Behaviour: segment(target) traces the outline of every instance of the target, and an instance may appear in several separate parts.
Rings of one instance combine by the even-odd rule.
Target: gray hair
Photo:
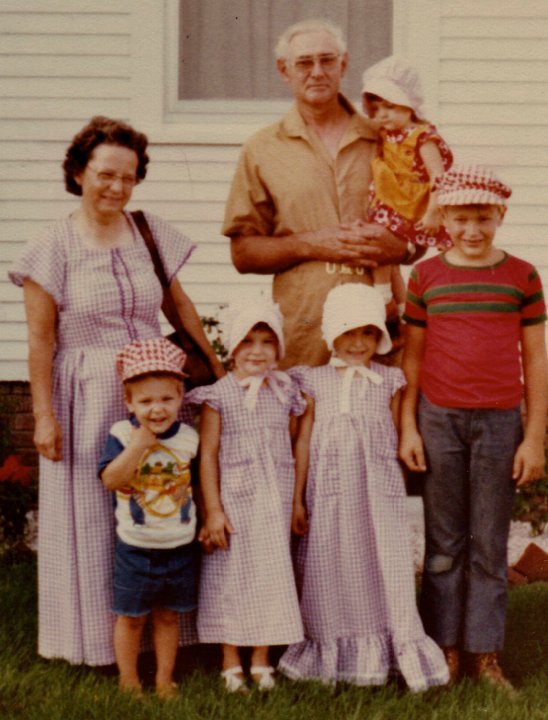
[[[347,49],[347,45],[341,28],[327,19],[319,18],[304,20],[296,23],[287,28],[280,36],[274,50],[276,59],[278,60],[287,58],[289,51],[289,46],[293,38],[298,35],[312,32],[325,31],[332,35],[336,42],[340,53],[344,53]]]

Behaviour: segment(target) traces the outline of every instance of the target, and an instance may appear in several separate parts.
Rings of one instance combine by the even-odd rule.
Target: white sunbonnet
[[[393,104],[408,107],[412,109],[417,119],[422,118],[423,92],[419,73],[409,62],[399,55],[391,55],[365,70],[362,77],[362,93],[375,95]]]
[[[243,298],[231,304],[223,313],[223,331],[225,335],[225,343],[230,358],[238,346],[255,325],[259,323],[266,323],[278,339],[278,359],[282,359],[285,354],[285,347],[283,333],[283,317],[278,305],[269,298],[261,296]]]
[[[386,354],[392,349],[392,342],[385,324],[386,312],[385,304],[379,292],[373,288],[362,283],[349,282],[333,288],[328,294],[323,308],[322,325],[322,335],[330,351],[332,351],[334,340],[345,332],[360,327],[371,325],[378,328],[382,333],[376,350],[376,354]]]

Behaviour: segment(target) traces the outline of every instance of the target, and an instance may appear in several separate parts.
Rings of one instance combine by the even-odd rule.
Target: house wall
[[[149,134],[151,161],[148,179],[135,189],[132,207],[142,206],[170,220],[198,244],[198,249],[180,277],[202,314],[214,314],[219,306],[237,296],[242,286],[268,287],[268,278],[253,275],[239,276],[231,266],[227,240],[219,235],[225,201],[241,141],[256,127],[251,123],[225,122],[224,105],[216,107],[209,125],[179,114],[169,99],[171,51],[164,48],[174,36],[170,24],[174,1],[136,0],[3,0],[0,6],[0,26],[4,31],[0,59],[0,298],[2,302],[0,321],[0,380],[26,380],[26,332],[21,291],[8,282],[5,274],[25,243],[45,225],[69,213],[78,201],[64,191],[60,166],[68,142],[94,113],[124,118]],[[394,49],[414,60],[422,71],[429,115],[453,146],[457,158],[494,164],[515,190],[500,240],[508,249],[536,263],[548,288],[548,170],[548,93],[548,3],[543,0],[394,0]],[[257,126],[267,121],[253,119]]]

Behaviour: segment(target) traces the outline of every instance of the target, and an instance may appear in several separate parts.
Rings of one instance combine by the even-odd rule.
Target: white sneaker
[[[245,681],[245,677],[241,665],[235,666],[222,671],[220,676],[223,678],[226,690],[231,693],[248,693],[249,691]]]
[[[252,666],[250,669],[250,673],[254,682],[260,691],[270,691],[275,687],[274,668],[270,666]]]

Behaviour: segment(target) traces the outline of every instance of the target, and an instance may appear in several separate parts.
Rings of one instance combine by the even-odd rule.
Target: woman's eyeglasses
[[[114,184],[115,180],[120,180],[124,188],[133,188],[138,182],[138,178],[131,175],[123,175],[107,171],[98,171],[88,164],[87,166],[94,174],[98,182],[106,186]]]

